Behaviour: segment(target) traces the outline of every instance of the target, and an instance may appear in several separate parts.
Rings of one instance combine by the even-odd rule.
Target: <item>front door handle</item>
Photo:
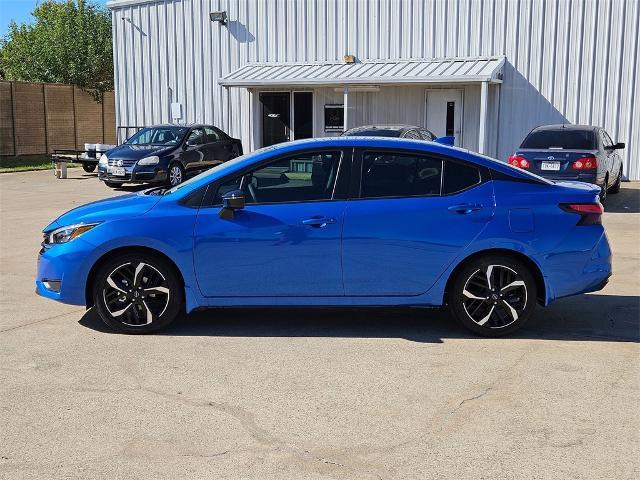
[[[336,224],[336,219],[334,218],[317,215],[302,221],[303,225],[309,226],[317,228],[322,228],[330,224]]]
[[[465,204],[459,204],[448,207],[448,210],[459,214],[468,214],[479,210],[483,208],[483,205],[481,204],[463,203]]]

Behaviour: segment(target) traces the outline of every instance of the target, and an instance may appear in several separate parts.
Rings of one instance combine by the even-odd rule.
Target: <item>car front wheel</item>
[[[172,265],[163,258],[152,255],[131,253],[116,255],[100,267],[95,277],[94,288],[94,303],[101,319],[109,326],[118,331],[128,333],[148,333],[164,328],[176,319],[182,310],[184,294],[179,277]]]
[[[457,273],[448,296],[448,303],[454,317],[472,332],[483,336],[494,337],[506,335],[522,327],[532,314],[535,307],[537,294],[535,281],[531,272],[523,263],[513,258],[492,255],[472,260]]]
[[[172,187],[178,185],[184,181],[185,173],[183,167],[178,163],[172,163],[169,167],[167,176],[168,184]]]
[[[83,170],[88,173],[90,173],[94,172],[96,168],[96,164],[92,164],[84,163],[82,165]]]

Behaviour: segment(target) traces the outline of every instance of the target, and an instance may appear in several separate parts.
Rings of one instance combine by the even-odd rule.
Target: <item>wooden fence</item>
[[[113,92],[106,92],[102,103],[95,102],[91,95],[72,85],[0,81],[0,155],[22,155],[52,153],[56,149],[83,149],[85,143],[99,143],[116,144],[115,103]]]

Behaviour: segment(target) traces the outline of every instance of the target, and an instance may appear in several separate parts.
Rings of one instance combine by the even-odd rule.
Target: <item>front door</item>
[[[462,89],[434,89],[427,91],[426,120],[426,127],[434,133],[437,137],[448,136],[454,136],[455,140],[454,144],[458,146],[462,145]]]
[[[356,160],[361,166],[361,198],[348,204],[345,214],[343,232],[343,273],[346,296],[415,296],[427,292],[460,252],[477,237],[493,214],[493,191],[490,183],[482,183],[480,173],[476,167],[424,154],[372,150],[362,152]]]
[[[290,92],[261,92],[259,96],[260,102],[262,106],[262,146],[264,147],[284,142],[289,141],[291,128],[290,121]]]
[[[194,247],[194,262],[199,288],[204,296],[246,297],[343,296],[341,256],[341,230],[346,201],[337,199],[335,187],[340,177],[337,170],[350,167],[350,161],[341,165],[342,151],[322,151],[307,152],[279,158],[247,174],[224,181],[218,188],[210,207],[200,209],[195,230]],[[221,219],[218,214],[224,193],[240,189],[244,192],[246,203],[245,208],[235,211],[233,219]]]

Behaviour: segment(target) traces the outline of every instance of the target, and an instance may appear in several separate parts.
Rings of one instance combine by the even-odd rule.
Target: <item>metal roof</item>
[[[343,85],[421,83],[463,83],[487,81],[497,83],[502,82],[502,68],[506,57],[476,57],[471,58],[379,60],[366,60],[356,63],[252,63],[245,65],[219,80],[219,84],[225,86],[245,87],[281,85]]]

